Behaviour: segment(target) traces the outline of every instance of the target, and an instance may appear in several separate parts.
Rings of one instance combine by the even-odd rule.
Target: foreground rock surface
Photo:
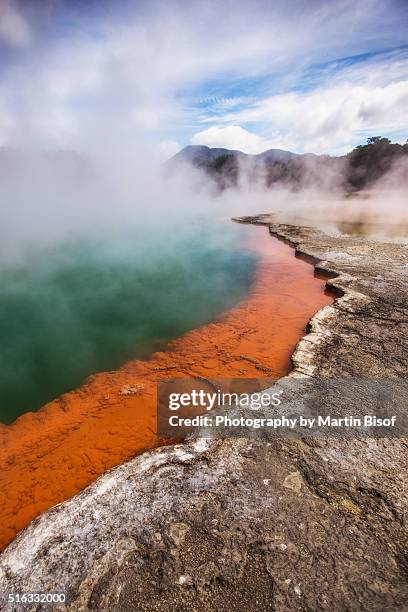
[[[151,451],[105,474],[85,491],[36,519],[0,556],[0,592],[64,592],[69,610],[250,610],[407,610],[408,593],[407,482],[407,443],[405,439],[291,439],[252,440],[244,439],[192,440],[184,445]],[[362,239],[329,237],[314,229],[272,224],[273,220],[264,215],[244,221],[270,225],[271,232],[293,243],[299,252],[315,257],[318,267],[334,276],[327,283],[343,295],[312,318],[310,332],[299,344],[293,358],[293,376],[306,375],[339,378],[353,376],[397,378],[406,376],[408,361],[408,247],[401,245],[374,243]],[[22,607],[4,603],[6,611]],[[42,609],[34,604],[25,609]]]

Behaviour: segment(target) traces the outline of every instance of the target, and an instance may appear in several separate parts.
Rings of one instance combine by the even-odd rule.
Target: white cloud
[[[28,23],[20,12],[15,0],[0,0],[0,41],[8,45],[15,47],[26,47],[31,41],[31,30]]]
[[[153,108],[146,106],[142,107],[136,107],[131,113],[131,117],[135,124],[143,129],[156,130],[160,128],[161,122],[160,113]]]
[[[191,139],[191,144],[198,145],[205,145],[211,147],[218,147],[239,150],[246,153],[255,154],[262,152],[272,147],[273,143],[256,134],[250,132],[237,125],[232,125],[222,128],[214,126],[195,134]]]
[[[276,73],[287,75],[280,82],[287,90],[297,84],[304,67],[316,62],[325,62],[342,56],[399,44],[404,33],[397,10],[391,10],[392,0],[334,0],[296,1],[296,10],[284,1],[245,3],[223,0],[216,3],[200,0],[190,3],[174,0],[168,3],[157,1],[130,3],[136,12],[128,14],[123,9],[88,19],[79,11],[77,16],[55,23],[49,17],[45,28],[36,12],[39,2],[27,3],[31,10],[17,11],[17,0],[0,0],[0,41],[23,48],[32,39],[32,32],[46,32],[45,37],[35,36],[36,45],[32,45],[2,72],[0,83],[0,142],[13,145],[29,144],[95,150],[130,147],[149,139],[153,144],[175,138],[187,140],[196,132],[192,140],[257,152],[272,147],[319,151],[346,146],[355,130],[371,128],[369,117],[378,119],[380,106],[388,109],[390,126],[402,124],[399,102],[395,98],[405,93],[399,89],[404,67],[395,60],[387,76],[349,85],[330,83],[308,94],[284,93],[253,102],[256,92],[240,91],[241,79],[258,78],[269,88]],[[186,99],[191,93],[191,98],[214,99],[212,114],[205,119],[212,128],[204,130],[196,108],[187,107]],[[364,112],[357,113],[353,105],[360,105],[363,98],[367,101]],[[234,93],[223,91],[224,83],[234,84]],[[216,82],[215,95],[208,82]],[[396,103],[387,106],[387,96]],[[63,8],[71,3],[56,3]]]
[[[339,153],[349,150],[361,134],[377,135],[395,133],[407,129],[408,87],[408,61],[405,67],[406,78],[395,82],[392,76],[389,83],[384,82],[385,74],[381,80],[368,68],[364,79],[359,79],[356,83],[353,79],[324,85],[306,93],[294,92],[268,97],[240,111],[228,113],[221,118],[222,122],[261,125],[264,133],[268,133],[274,147],[292,150],[296,152]],[[214,121],[214,117],[209,117],[207,121]]]

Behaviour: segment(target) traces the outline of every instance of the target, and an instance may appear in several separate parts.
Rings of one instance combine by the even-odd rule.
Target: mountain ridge
[[[300,154],[280,149],[269,149],[257,154],[250,154],[237,150],[199,145],[188,145],[165,163],[166,167],[171,171],[182,165],[191,166],[202,172],[209,178],[214,181],[218,189],[223,190],[237,186],[241,177],[245,175],[251,184],[262,183],[269,187],[274,183],[281,182],[287,185],[301,187],[313,175],[313,181],[319,180],[319,175],[323,166],[340,165],[339,159],[325,155],[320,156],[310,153]]]
[[[257,154],[251,154],[235,149],[231,149],[219,147],[211,147],[204,145],[187,145],[171,158],[171,160],[184,161],[193,161],[197,159],[205,158],[208,160],[212,160],[222,155],[231,155],[238,158],[264,161],[269,163],[277,161],[282,161],[311,155],[316,156],[312,153],[300,154],[276,148],[269,149]]]
[[[256,184],[269,188],[278,183],[294,190],[311,187],[341,190],[348,192],[357,191],[370,186],[400,164],[400,178],[404,183],[408,183],[408,140],[406,144],[393,143],[387,138],[376,136],[368,138],[366,144],[359,145],[343,156],[319,155],[310,152],[300,154],[280,149],[270,149],[258,154],[248,154],[241,151],[222,148],[213,148],[203,145],[190,145],[181,150],[167,162],[167,167],[171,170],[181,164],[188,164],[204,172],[216,185],[221,190],[238,186],[240,179],[244,176],[249,183]]]

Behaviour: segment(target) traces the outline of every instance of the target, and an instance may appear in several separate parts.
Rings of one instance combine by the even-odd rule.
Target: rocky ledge
[[[182,445],[150,451],[107,473],[86,490],[34,520],[0,556],[0,593],[34,592],[66,593],[66,605],[53,605],[54,609],[85,610],[247,611],[284,610],[405,610],[408,599],[407,476],[407,442],[404,438],[342,438],[191,440]],[[408,246],[370,242],[365,239],[330,237],[314,229],[276,224],[266,215],[238,221],[269,225],[271,233],[291,242],[298,252],[313,258],[317,269],[329,275],[328,285],[339,293],[334,303],[317,313],[310,322],[310,333],[301,340],[293,356],[293,376],[395,378],[406,377],[408,365]],[[3,603],[3,610],[22,609],[17,605]],[[41,610],[41,604],[31,604],[24,609]]]

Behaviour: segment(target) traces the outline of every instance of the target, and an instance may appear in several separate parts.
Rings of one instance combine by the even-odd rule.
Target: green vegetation
[[[401,158],[408,155],[408,144],[402,145],[392,142],[387,138],[376,136],[368,139],[367,144],[358,146],[347,156],[348,165],[347,170],[347,181],[351,189],[362,189],[369,186],[389,172],[394,164]]]

